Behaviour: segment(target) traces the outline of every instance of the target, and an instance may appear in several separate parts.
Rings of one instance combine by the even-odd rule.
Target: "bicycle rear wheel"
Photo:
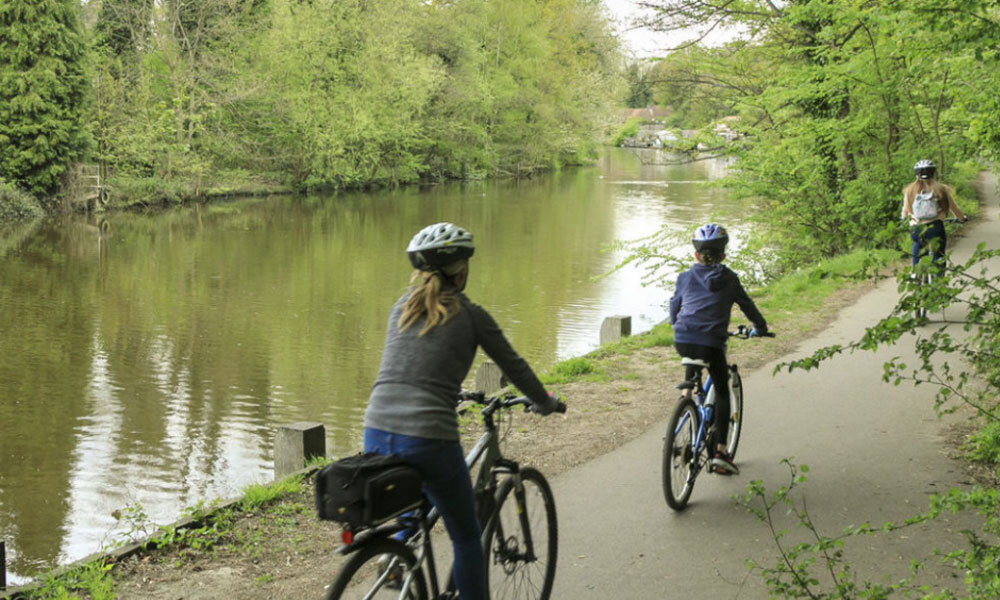
[[[734,458],[739,444],[743,421],[745,414],[742,379],[734,365],[730,372],[730,409],[728,433],[726,445],[727,453]]]
[[[426,600],[428,596],[423,572],[416,565],[416,559],[411,549],[401,542],[390,538],[380,538],[371,541],[351,556],[341,569],[326,595],[326,600],[359,600],[364,599],[393,600]]]
[[[551,488],[542,474],[531,468],[520,469],[523,495],[515,489],[515,477],[505,479],[497,494],[497,508],[491,517],[484,534],[487,588],[492,600],[513,598],[547,600],[552,592],[557,559],[558,537],[555,503]],[[529,539],[532,547],[529,553]]]
[[[695,475],[696,455],[693,445],[699,425],[699,418],[696,404],[690,399],[682,397],[671,418],[665,435],[662,462],[662,480],[664,496],[668,505],[675,510],[681,510],[685,508],[693,490]]]

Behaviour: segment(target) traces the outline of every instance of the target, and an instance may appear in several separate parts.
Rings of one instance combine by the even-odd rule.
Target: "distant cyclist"
[[[968,219],[955,202],[951,189],[935,179],[936,167],[932,160],[924,159],[914,164],[915,180],[903,189],[903,203],[901,211],[901,219],[909,219],[910,237],[913,243],[912,250],[912,262],[915,266],[924,252],[929,250],[933,263],[938,264],[944,255],[946,244],[946,234],[943,221],[951,211],[961,222]]]
[[[406,250],[414,269],[411,288],[391,308],[379,372],[364,416],[364,451],[399,455],[422,473],[425,493],[441,514],[453,545],[455,582],[462,600],[486,599],[484,555],[471,480],[460,443],[456,404],[461,385],[470,370],[478,347],[482,347],[510,379],[533,402],[536,413],[551,414],[559,402],[548,393],[524,359],[516,353],[492,317],[462,293],[469,275],[469,259],[474,253],[473,237],[468,231],[449,223],[436,223],[417,232]]]
[[[753,336],[767,334],[767,325],[764,318],[748,295],[734,272],[722,264],[729,238],[725,228],[715,224],[706,224],[697,230],[692,241],[695,249],[696,264],[679,275],[669,307],[669,321],[673,327],[675,348],[681,356],[707,361],[709,365],[708,370],[714,384],[716,403],[715,407],[716,449],[710,465],[712,471],[725,475],[737,475],[740,471],[726,451],[730,411],[729,372],[725,353],[732,306],[736,303],[754,326]],[[686,380],[695,380],[697,367],[687,365]]]

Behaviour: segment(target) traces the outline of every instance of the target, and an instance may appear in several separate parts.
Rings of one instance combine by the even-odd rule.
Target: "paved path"
[[[892,356],[912,354],[904,344],[873,354],[869,352],[837,357],[816,371],[772,374],[774,363],[743,376],[747,395],[747,415],[738,457],[742,475],[730,478],[701,474],[686,512],[676,514],[664,503],[660,480],[660,455],[666,422],[673,405],[674,390],[665,391],[663,421],[630,444],[553,479],[560,524],[560,556],[554,598],[615,600],[677,598],[693,600],[734,598],[747,599],[768,598],[759,574],[748,574],[747,558],[772,566],[778,554],[765,526],[731,500],[751,479],[762,479],[770,490],[788,482],[786,467],[778,463],[787,456],[810,466],[809,480],[802,489],[812,515],[823,533],[835,534],[851,524],[904,519],[926,510],[928,494],[969,484],[959,465],[946,455],[945,427],[933,411],[933,388],[904,383],[897,387],[881,382],[882,363]],[[930,556],[931,548],[952,548],[962,543],[961,530],[979,522],[970,515],[959,515],[896,533],[855,539],[848,547],[849,556],[861,576],[888,582],[906,574],[910,558]],[[826,330],[785,358],[798,357],[824,346],[855,340],[894,305],[897,295],[895,281],[886,281],[843,312]],[[984,240],[993,248],[1000,244],[996,180],[989,178],[989,200],[980,217],[953,246],[956,258],[968,257],[977,242]],[[932,574],[929,582],[960,585],[960,581]],[[781,323],[772,324],[780,334]]]

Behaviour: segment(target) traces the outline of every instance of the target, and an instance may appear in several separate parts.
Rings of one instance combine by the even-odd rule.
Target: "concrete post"
[[[494,362],[486,360],[480,365],[476,373],[475,382],[475,390],[484,392],[488,395],[498,391],[507,385],[507,379],[499,367]]]
[[[304,468],[307,461],[315,457],[322,457],[326,455],[325,440],[325,428],[323,424],[312,422],[299,422],[285,425],[279,427],[275,435],[274,452],[274,476],[276,480],[283,478],[289,474]]]
[[[617,341],[631,334],[631,317],[627,315],[613,315],[605,318],[601,326],[600,335],[600,345],[604,345],[613,342]]]

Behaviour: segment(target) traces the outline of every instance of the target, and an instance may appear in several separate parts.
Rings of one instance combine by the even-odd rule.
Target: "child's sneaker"
[[[725,452],[717,451],[710,464],[713,472],[722,475],[739,475],[739,470],[738,468],[733,462],[732,458]]]

